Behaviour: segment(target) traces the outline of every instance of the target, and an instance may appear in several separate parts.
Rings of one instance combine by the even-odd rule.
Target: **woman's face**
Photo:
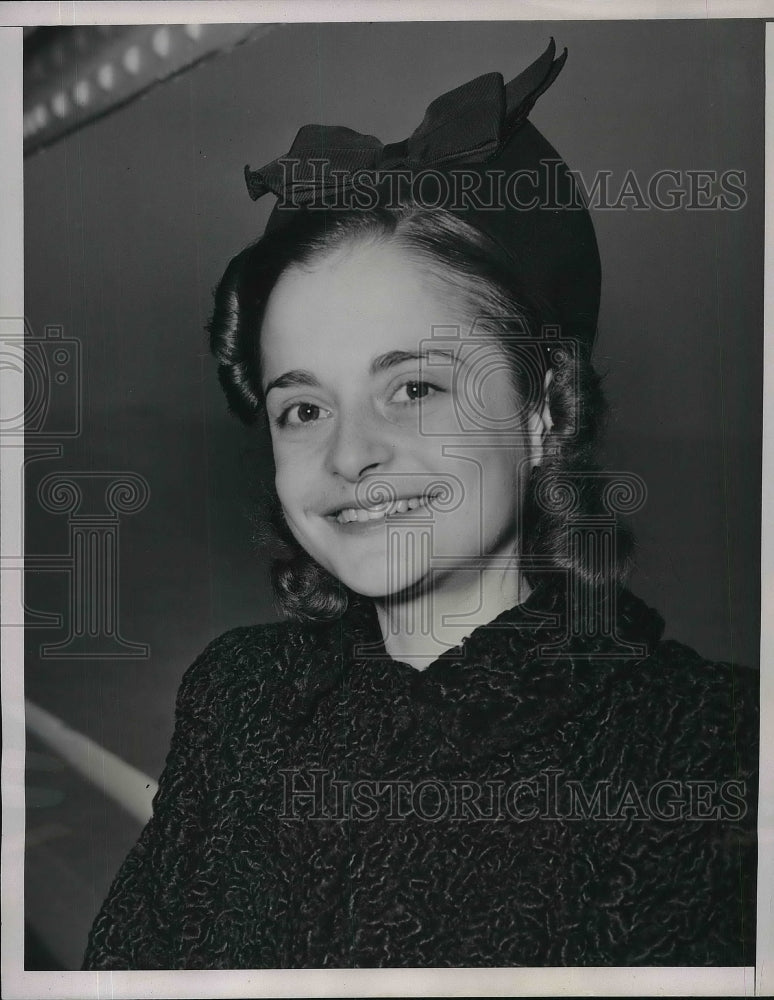
[[[320,260],[310,268],[292,267],[284,273],[270,296],[261,333],[261,361],[276,469],[276,488],[287,522],[299,544],[317,561],[352,590],[374,598],[397,594],[415,584],[434,586],[456,580],[468,587],[480,569],[504,566],[516,549],[521,496],[528,471],[540,458],[542,424],[536,414],[526,415],[516,394],[502,348],[491,337],[472,334],[456,292],[447,292],[401,249],[389,244],[351,245]]]

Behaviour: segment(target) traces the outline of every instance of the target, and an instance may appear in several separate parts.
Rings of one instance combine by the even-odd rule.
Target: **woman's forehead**
[[[292,266],[281,276],[268,301],[261,333],[261,351],[263,366],[272,368],[307,357],[344,360],[344,355],[366,360],[389,350],[421,350],[422,343],[442,329],[448,335],[469,325],[459,295],[443,294],[425,266],[411,259],[405,251],[391,244],[382,243],[350,248],[330,254],[309,266]]]

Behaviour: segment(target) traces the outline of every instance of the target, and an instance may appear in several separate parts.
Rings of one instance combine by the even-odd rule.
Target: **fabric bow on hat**
[[[245,166],[245,176],[250,196],[255,200],[271,191],[284,201],[300,206],[322,199],[329,188],[342,189],[342,173],[332,177],[331,171],[344,172],[343,182],[359,171],[417,170],[438,168],[450,164],[479,163],[496,154],[525,120],[537,100],[553,82],[565,63],[567,52],[555,59],[555,45],[552,38],[545,52],[525,70],[505,86],[501,73],[494,72],[482,75],[434,100],[428,107],[421,123],[410,137],[400,142],[384,144],[377,138],[342,126],[306,125],[300,129],[288,153],[254,172]],[[320,171],[321,160],[328,169]]]
[[[393,209],[404,203],[402,194],[395,197],[393,181],[409,180],[406,205],[452,212],[485,235],[509,258],[512,290],[539,320],[539,326],[591,347],[595,336],[600,296],[600,261],[593,225],[577,180],[554,148],[527,118],[535,103],[553,82],[566,62],[566,50],[556,59],[553,38],[544,53],[506,86],[500,73],[487,73],[437,98],[430,104],[420,125],[407,140],[383,145],[378,138],[341,126],[307,125],[300,129],[289,152],[256,171],[244,167],[248,190],[254,200],[271,191],[278,199],[268,220],[265,235],[271,235],[319,210],[371,211],[376,205]],[[425,202],[421,181],[436,174],[430,203]],[[363,177],[374,199],[363,205],[357,196]]]

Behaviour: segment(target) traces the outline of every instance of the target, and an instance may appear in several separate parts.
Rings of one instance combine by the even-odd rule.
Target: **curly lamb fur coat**
[[[728,663],[708,662],[681,643],[662,640],[663,620],[626,589],[618,594],[615,637],[592,619],[583,636],[567,640],[565,597],[538,587],[526,603],[500,615],[421,671],[386,656],[372,605],[354,602],[341,621],[324,625],[277,624],[233,629],[214,641],[187,671],[179,691],[175,732],[150,822],[118,874],[90,935],[84,969],[201,969],[473,966],[746,965],[754,963],[757,673]]]

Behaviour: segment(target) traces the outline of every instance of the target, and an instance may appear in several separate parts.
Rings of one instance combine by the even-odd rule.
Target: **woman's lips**
[[[362,507],[345,508],[327,516],[340,525],[361,527],[381,525],[388,518],[399,516],[417,508],[430,506],[433,495],[397,499],[387,504],[376,505],[370,508]]]

